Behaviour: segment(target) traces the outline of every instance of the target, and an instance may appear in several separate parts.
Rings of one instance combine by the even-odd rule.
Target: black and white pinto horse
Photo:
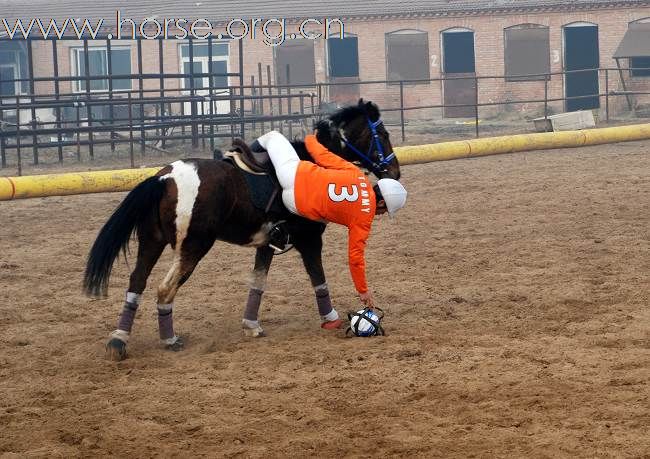
[[[173,263],[156,291],[160,336],[168,349],[181,350],[184,342],[174,333],[172,317],[173,302],[179,287],[186,282],[201,259],[210,249],[216,240],[257,248],[254,269],[244,318],[259,326],[246,331],[252,336],[262,335],[263,331],[257,322],[258,312],[268,273],[275,251],[269,245],[269,233],[278,219],[284,219],[293,245],[300,253],[315,292],[318,305],[331,304],[322,263],[322,234],[326,225],[289,214],[285,208],[280,215],[254,205],[245,173],[231,162],[221,160],[189,159],[177,161],[164,167],[154,176],[143,181],[130,192],[101,229],[88,257],[83,286],[86,294],[95,297],[106,297],[113,263],[121,251],[125,252],[132,234],[136,234],[139,241],[136,264],[131,274],[125,302],[117,328],[111,335],[107,344],[107,356],[115,361],[126,358],[126,348],[137,309],[149,275],[167,245],[173,248]],[[360,100],[359,104],[339,110],[318,124],[318,140],[331,151],[348,160],[357,162],[380,178],[400,178],[400,169],[376,105]],[[292,142],[302,160],[312,160],[302,142]]]

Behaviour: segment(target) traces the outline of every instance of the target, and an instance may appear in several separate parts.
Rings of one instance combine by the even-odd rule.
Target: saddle
[[[256,141],[249,148],[248,144],[241,139],[234,139],[232,146],[233,150],[225,154],[229,157],[228,153],[240,153],[237,155],[232,155],[234,158],[238,156],[238,159],[243,163],[240,168],[243,168],[251,173],[256,174],[274,175],[274,170],[267,151]]]
[[[241,139],[233,139],[232,150],[219,155],[215,152],[215,158],[230,162],[241,171],[247,183],[254,206],[268,214],[272,213],[285,216],[288,212],[281,199],[282,190],[276,177],[274,169],[267,152],[256,142],[250,147]]]

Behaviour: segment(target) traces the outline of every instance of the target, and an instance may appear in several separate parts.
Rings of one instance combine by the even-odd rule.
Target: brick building
[[[216,33],[223,33],[229,19],[270,18],[286,18],[285,35],[296,34],[303,19],[339,18],[344,25],[345,38],[288,39],[281,46],[268,46],[261,34],[243,39],[243,80],[247,85],[252,77],[259,83],[259,63],[265,80],[267,65],[273,84],[287,83],[287,72],[291,83],[304,85],[306,91],[317,83],[347,83],[340,86],[325,87],[325,97],[341,103],[364,97],[390,107],[400,106],[400,79],[405,106],[473,104],[477,97],[475,80],[457,77],[496,76],[505,77],[479,81],[478,101],[484,103],[543,98],[546,91],[553,111],[599,108],[603,103],[598,94],[624,88],[633,91],[650,91],[650,40],[637,37],[633,56],[620,56],[619,65],[634,70],[586,71],[565,74],[561,72],[616,67],[615,53],[630,30],[650,31],[650,1],[644,0],[427,0],[345,2],[341,0],[326,2],[288,0],[283,2],[241,1],[204,2],[195,0],[126,2],[122,0],[112,0],[91,4],[78,0],[19,2],[7,1],[3,14],[11,26],[15,19],[57,19],[61,25],[66,18],[104,20],[101,37],[117,32],[115,11],[139,24],[147,17],[146,34],[155,34],[158,24],[169,18],[210,19]],[[213,40],[211,52],[207,42],[194,40],[191,55],[189,41],[171,38],[159,44],[157,40],[142,40],[142,63],[138,59],[136,40],[111,40],[110,56],[105,38],[88,41],[88,64],[81,41],[61,40],[56,47],[58,75],[84,76],[86,64],[91,75],[120,74],[173,74],[238,72],[239,66],[239,40]],[[0,96],[30,93],[27,81],[9,82],[11,78],[28,78],[30,52],[23,40],[0,40]],[[165,90],[204,90],[211,83],[213,89],[227,92],[227,85],[239,85],[239,75],[189,78],[181,76],[163,81]],[[51,42],[35,41],[31,49],[34,77],[51,77],[55,69]],[[421,111],[428,116],[464,117],[473,114],[472,108],[452,107],[439,112]],[[64,81],[60,91],[73,93],[86,91],[86,81]],[[114,93],[137,87],[137,79],[121,79],[112,84]],[[35,93],[53,93],[54,81],[36,81]],[[107,92],[107,80],[92,80],[90,91]],[[153,90],[159,88],[160,78],[143,78],[143,87]],[[629,103],[634,106],[650,103],[649,95],[634,95]],[[611,101],[613,111],[626,109],[627,100],[618,96]],[[539,104],[516,104],[516,110],[539,110]],[[306,29],[311,33],[325,31],[313,20]],[[221,112],[229,110],[227,101],[216,107]],[[235,23],[234,31],[244,32],[242,23]],[[269,29],[273,34],[281,26],[272,23]],[[490,106],[480,112],[504,110]],[[333,21],[331,31],[336,34],[338,23]],[[120,28],[129,30],[130,22]],[[374,84],[357,83],[380,80]]]

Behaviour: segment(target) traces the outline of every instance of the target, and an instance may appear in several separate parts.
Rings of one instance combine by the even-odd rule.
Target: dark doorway
[[[569,26],[564,28],[564,53],[565,71],[572,71],[590,69],[594,71],[585,71],[566,74],[565,79],[566,111],[585,110],[599,108],[600,104],[598,95],[599,91],[598,71],[599,61],[598,27],[593,25]],[[570,97],[581,97],[576,99]]]
[[[461,79],[461,77],[475,77],[474,33],[470,31],[447,31],[442,33],[443,63],[443,74],[445,79],[443,87],[444,101],[444,116],[450,118],[467,118],[475,116],[475,106],[457,107],[447,107],[451,105],[476,104],[476,87],[474,78]]]
[[[330,82],[341,84],[329,86],[329,90],[330,102],[334,102],[341,106],[356,103],[360,97],[359,76],[358,41],[357,36],[347,36],[344,38],[331,38],[327,39],[327,50],[328,72]]]
[[[281,45],[274,48],[275,56],[276,82],[279,84],[287,84],[287,66],[289,69],[289,83],[299,85],[311,85],[315,84],[315,69],[314,46],[314,40],[306,39],[297,39],[285,42]]]

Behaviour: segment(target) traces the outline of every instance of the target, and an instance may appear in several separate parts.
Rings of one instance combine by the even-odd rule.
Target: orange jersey
[[[376,210],[376,198],[372,186],[362,171],[351,163],[333,154],[318,142],[314,135],[305,136],[305,146],[317,164],[301,160],[298,167],[295,180],[295,194],[296,207],[300,215],[310,219],[320,221],[324,220],[340,224],[348,227],[348,253],[350,270],[354,284],[358,292],[365,294],[368,290],[365,272],[365,248]]]

